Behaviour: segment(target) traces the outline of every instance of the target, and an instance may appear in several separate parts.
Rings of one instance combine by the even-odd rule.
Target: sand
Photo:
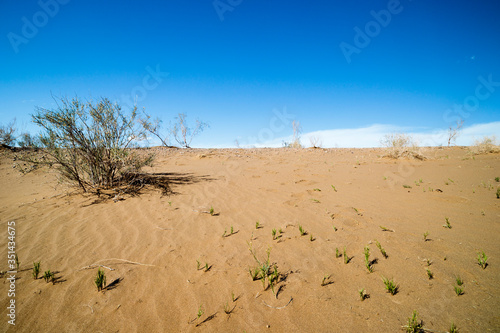
[[[7,221],[15,221],[16,247],[20,262],[15,284],[15,297],[9,297],[8,273],[2,278],[0,330],[6,332],[316,332],[399,332],[415,309],[426,329],[445,333],[453,321],[461,332],[500,332],[500,237],[500,201],[495,194],[500,174],[500,154],[469,155],[464,147],[426,149],[427,161],[384,159],[382,149],[155,149],[157,156],[153,167],[143,170],[150,173],[168,173],[174,193],[165,196],[153,188],[133,197],[126,195],[98,203],[94,195],[85,194],[60,181],[54,170],[45,168],[23,175],[13,168],[15,155],[9,151],[2,151],[0,161],[0,213],[2,224],[0,247],[4,252],[0,270],[7,270]],[[270,287],[265,291],[261,281],[252,281],[248,270],[257,264],[249,249],[249,243],[261,262],[270,247],[270,263],[275,264],[280,272],[277,298]],[[56,271],[56,284],[31,278],[34,261],[41,261],[41,271]],[[100,293],[93,282],[99,265],[103,265],[109,287]],[[393,296],[385,290],[382,277],[391,278],[399,285],[399,292]],[[365,266],[363,248],[369,245],[373,271],[369,273]],[[488,257],[486,270],[480,267],[476,259],[478,251],[484,251]],[[464,294],[457,297],[454,289],[456,275],[462,277]],[[15,326],[10,326],[7,307],[15,299]],[[343,258],[336,258],[336,247],[342,252],[345,246],[351,261],[345,265]],[[282,236],[273,241],[272,229],[282,229]],[[361,302],[358,290],[365,290],[370,297]],[[378,240],[389,257],[384,258],[376,245]],[[197,268],[197,262],[211,266],[208,271]],[[444,228],[445,218],[449,220],[452,229]],[[233,311],[228,315],[223,311],[226,304]],[[321,286],[324,276],[329,276],[327,285]],[[308,233],[300,236],[299,224]],[[426,269],[435,275],[429,280]]]

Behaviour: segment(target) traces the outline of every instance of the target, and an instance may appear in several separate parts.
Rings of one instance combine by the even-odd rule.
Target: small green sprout
[[[459,286],[454,286],[454,290],[457,296],[463,295],[464,293],[463,289]]]
[[[43,277],[45,281],[45,282],[49,282],[54,276],[54,273],[49,270],[47,271],[45,271]]]
[[[405,326],[403,326],[406,330],[407,333],[418,333],[423,331],[423,325],[421,321],[417,320],[417,312],[415,311],[413,311],[412,317],[408,318],[408,324]]]
[[[458,333],[458,330],[455,324],[454,325],[453,321],[448,332],[449,333]]]
[[[331,185],[331,186],[336,193],[337,191],[337,190],[335,186],[333,185]]]
[[[368,294],[366,292],[364,288],[362,289],[361,289],[357,292],[359,292],[360,300],[363,301],[367,298],[368,298]]]
[[[455,278],[456,283],[458,286],[462,286],[464,283],[464,281],[460,278],[462,277],[458,276]]]
[[[333,227],[333,228],[335,232],[338,230],[334,224]]]
[[[333,283],[333,282],[329,280],[331,276],[332,275],[324,275],[323,279],[321,283],[321,286],[325,286]]]
[[[257,267],[253,269],[249,269],[249,272],[251,276],[253,281],[260,279],[259,275],[260,271],[258,267]]]
[[[426,269],[426,270],[429,280],[433,279],[434,275],[434,273],[428,269]]]
[[[383,230],[381,231],[394,232],[394,230],[390,229],[387,228],[383,226],[378,226]]]
[[[341,255],[338,248],[336,248],[336,258],[338,258],[342,256],[342,253]]]
[[[258,220],[255,225],[256,230],[257,229],[261,228],[260,222]]]
[[[480,267],[484,269],[486,268],[488,264],[486,262],[488,258],[483,250],[482,253],[480,252],[477,253],[477,260]]]
[[[200,304],[197,314],[197,318],[199,319],[204,313],[204,312],[201,305]]]
[[[39,261],[35,263],[34,261],[33,266],[33,270],[32,274],[34,279],[38,279],[38,276],[40,272],[40,261]]]
[[[322,190],[318,188],[314,188],[313,191],[318,191],[318,192]]]
[[[301,236],[307,235],[307,233],[300,224],[299,227],[299,231]]]
[[[344,260],[344,264],[348,264],[350,262],[351,258],[350,259],[346,252],[346,247],[344,246],[343,254]]]
[[[449,221],[449,218],[447,217],[445,217],[445,225],[442,226],[445,228],[451,229],[452,227]]]
[[[383,281],[386,289],[391,295],[395,295],[398,291],[399,288],[393,280],[393,279],[390,280],[384,277],[383,276]]]
[[[234,311],[235,307],[231,308],[228,303],[227,301],[226,304],[224,306],[224,312],[228,315],[229,315]]]
[[[428,238],[429,233],[427,230],[425,233],[424,231],[423,238],[424,236],[424,241],[427,241],[428,240],[427,236]]]
[[[382,248],[381,244],[377,241],[376,240],[376,245],[379,249],[381,253],[384,257],[386,260],[388,257],[388,256],[384,248]]]
[[[211,216],[214,216],[215,212],[213,207],[212,205],[209,212]]]
[[[100,291],[104,289],[106,285],[106,277],[104,271],[99,268],[97,274],[97,275],[94,280],[96,286],[98,291]]]

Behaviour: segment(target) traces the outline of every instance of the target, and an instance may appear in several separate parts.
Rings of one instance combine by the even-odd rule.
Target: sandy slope
[[[431,149],[426,152],[427,161],[396,161],[378,157],[384,152],[374,149],[158,150],[155,166],[145,171],[169,174],[175,194],[163,196],[156,190],[115,202],[94,203],[95,197],[81,195],[58,181],[54,171],[42,169],[23,176],[14,169],[12,152],[2,152],[0,168],[0,213],[2,226],[0,248],[7,253],[7,221],[16,221],[16,241],[21,267],[16,284],[16,327],[7,324],[8,284],[4,276],[1,292],[1,330],[8,332],[98,332],[244,332],[398,332],[415,309],[429,330],[445,332],[453,321],[462,332],[500,332],[500,293],[497,285],[500,281],[500,200],[494,195],[498,184],[493,178],[500,176],[500,154],[469,157],[465,148]],[[270,258],[279,268],[281,289],[276,299],[270,288],[264,292],[261,281],[252,281],[247,269],[256,265],[247,245],[250,241],[259,259],[264,259],[266,251],[271,246]],[[54,285],[31,277],[32,262],[40,260],[43,270],[58,271],[59,282]],[[108,283],[115,282],[109,290],[98,292],[93,282],[97,269],[80,269],[94,263],[104,264]],[[385,291],[381,277],[393,278],[400,285],[400,292],[392,296]],[[378,259],[372,274],[364,266],[363,247],[370,246],[371,259]],[[487,252],[489,266],[484,270],[477,265],[476,252],[480,250]],[[457,274],[464,280],[465,295],[456,296],[453,287]],[[335,256],[335,249],[345,247],[352,260],[347,264]],[[376,239],[390,255],[385,260],[375,245]],[[281,239],[272,240],[272,228],[284,230]],[[197,260],[211,265],[210,271],[197,270]],[[357,293],[363,287],[371,297],[362,302]],[[428,280],[426,259],[430,259],[434,279]],[[225,302],[236,309],[229,317],[223,311]],[[331,285],[321,286],[324,275],[331,275]],[[232,227],[236,233],[226,238],[221,236]],[[443,228],[445,217],[449,218],[452,229]],[[205,313],[195,321],[200,304]],[[309,233],[300,237],[299,224]],[[5,254],[0,269],[8,269]],[[212,206],[219,215],[205,214]],[[424,231],[429,231],[429,241],[422,240]],[[264,227],[255,230],[256,220]],[[380,225],[395,231],[382,231]]]

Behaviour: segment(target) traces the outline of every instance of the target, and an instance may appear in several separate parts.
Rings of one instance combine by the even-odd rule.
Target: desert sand
[[[9,284],[4,274],[1,292],[1,332],[390,332],[400,332],[415,309],[425,328],[437,332],[446,332],[453,321],[461,332],[500,332],[500,201],[495,194],[500,174],[500,154],[470,155],[465,147],[424,149],[425,160],[383,158],[383,149],[154,149],[157,161],[143,171],[150,173],[165,173],[170,179],[172,192],[165,196],[157,189],[145,189],[137,196],[116,196],[102,201],[61,181],[54,169],[42,168],[23,175],[15,167],[15,152],[3,150],[0,161],[0,213],[2,224],[0,247],[4,252],[0,270],[7,271],[7,223],[15,220],[16,248],[20,263],[15,289],[16,315],[15,326],[8,324]],[[275,264],[280,272],[274,291],[251,279],[249,270],[257,265],[249,249],[249,243],[260,261],[264,260],[270,247],[270,263]],[[41,261],[41,269],[56,272],[56,283],[46,283],[42,278],[32,279],[32,268],[35,261]],[[100,264],[106,275],[108,287],[99,293],[93,282]],[[385,289],[382,277],[393,279],[400,291],[392,296]],[[366,270],[363,251],[369,245],[373,272]],[[478,251],[486,252],[488,266],[483,270],[476,260]],[[454,290],[456,276],[462,277],[464,294],[457,296]],[[342,257],[336,259],[336,247],[342,252],[345,246],[350,261],[346,265]],[[384,258],[376,245],[377,240],[385,250],[389,258]],[[362,302],[358,291],[363,288],[369,296]],[[228,315],[223,311],[226,304],[233,311]],[[443,227],[447,217],[452,229]],[[300,236],[299,225],[308,233]],[[281,237],[273,240],[272,229]],[[434,274],[429,280],[427,268]]]

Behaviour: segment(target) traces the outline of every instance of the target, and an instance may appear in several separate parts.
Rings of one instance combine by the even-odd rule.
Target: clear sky
[[[54,107],[52,96],[107,97],[128,107],[134,100],[149,113],[162,119],[166,127],[178,113],[186,113],[190,121],[200,118],[211,126],[192,142],[194,147],[234,147],[236,138],[242,146],[280,146],[292,133],[291,120],[301,123],[304,144],[309,145],[309,135],[319,136],[324,146],[380,146],[377,137],[386,132],[401,130],[420,136],[433,135],[434,140],[422,139],[423,143],[434,144],[446,143],[436,134],[454,124],[459,115],[464,121],[465,134],[456,143],[469,144],[473,137],[500,133],[500,4],[499,0],[455,1],[408,0],[370,1],[351,0],[345,1],[212,0],[112,1],[43,0],[39,1],[0,0],[0,123],[4,124],[16,117],[19,130],[37,131],[29,121],[35,106]]]

